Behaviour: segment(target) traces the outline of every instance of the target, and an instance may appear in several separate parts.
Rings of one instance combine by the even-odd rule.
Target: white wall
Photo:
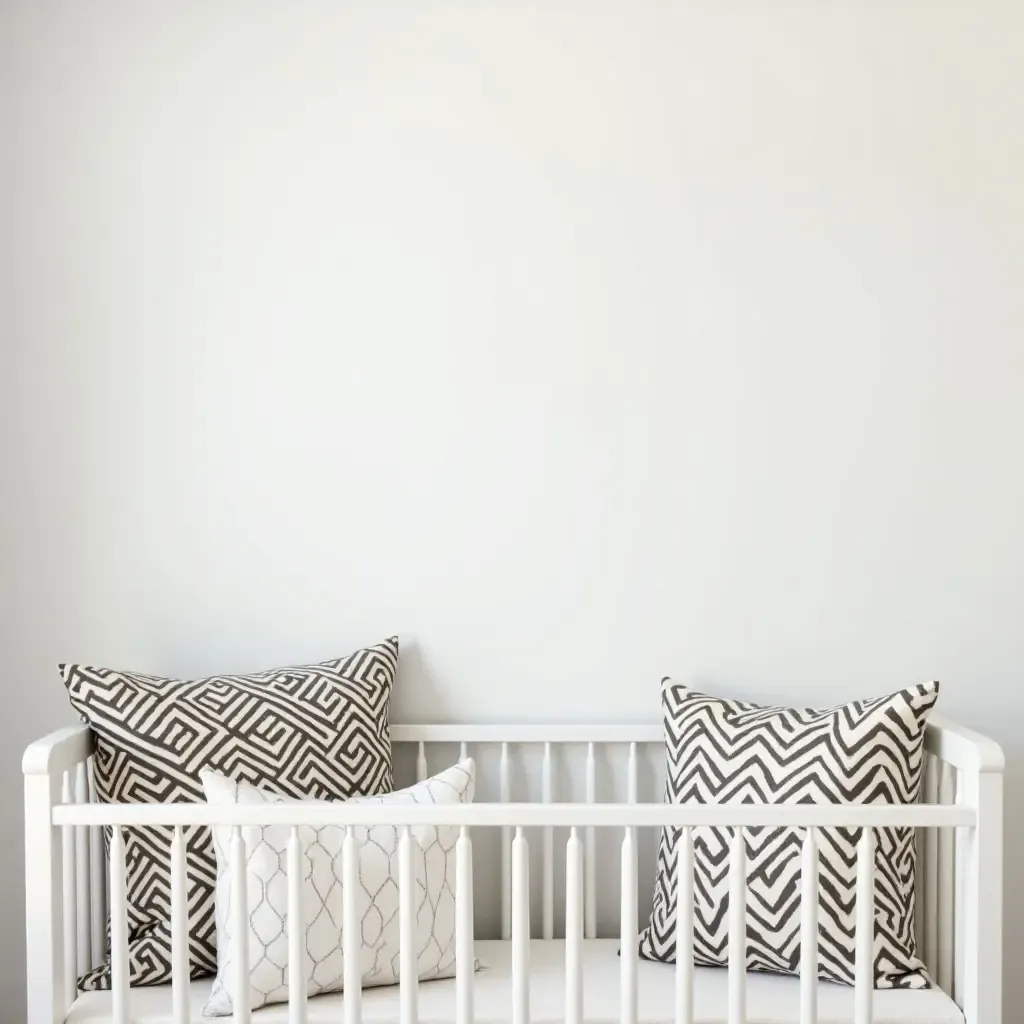
[[[613,2],[371,4],[7,0],[0,8],[0,463],[0,627],[7,701],[0,726],[0,871],[0,915],[10,927],[0,983],[12,1021],[22,992],[19,751],[33,737],[72,718],[53,663],[70,657],[175,674],[248,668],[331,655],[398,630],[405,645],[398,718],[652,720],[662,673],[687,672],[723,692],[790,701],[835,702],[935,676],[945,681],[941,711],[995,735],[1009,752],[1008,812],[1020,820],[1024,570],[1021,383],[1024,370],[1024,79],[1018,63],[1024,11],[1014,2],[720,1],[698,5]],[[1024,955],[1024,896],[1008,878],[1007,963]],[[1010,1007],[1024,998],[1019,972],[1007,982]]]

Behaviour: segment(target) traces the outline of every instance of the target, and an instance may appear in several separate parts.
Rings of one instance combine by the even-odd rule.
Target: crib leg
[[[27,932],[27,994],[28,1024],[63,1024],[66,1013],[63,943],[63,849],[60,830],[51,824],[52,807],[61,801],[61,779],[59,774],[34,774],[25,776],[25,880],[28,897]]]
[[[1002,1024],[1002,1000],[1003,778],[1001,771],[975,771],[966,776],[966,801],[977,808],[977,824],[967,837],[965,892],[967,911],[964,974],[964,1012],[967,1024]]]

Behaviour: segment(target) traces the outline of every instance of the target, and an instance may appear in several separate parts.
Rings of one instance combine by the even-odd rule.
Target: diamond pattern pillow
[[[177,680],[71,664],[59,666],[72,704],[89,725],[96,739],[95,776],[100,802],[202,802],[200,771],[208,767],[296,798],[340,798],[391,791],[392,773],[388,708],[398,660],[398,638],[393,637],[382,643],[325,663],[235,676],[223,675],[195,680]],[[171,980],[170,899],[169,880],[171,828],[125,829],[130,977],[132,985],[158,985]],[[193,978],[216,972],[216,936],[214,914],[215,857],[209,828],[186,829],[190,970]],[[110,988],[109,964],[101,965],[78,979],[82,990]]]
[[[920,799],[925,721],[938,696],[938,682],[924,683],[887,696],[822,710],[781,708],[717,699],[667,679],[661,684],[667,757],[666,803],[689,803],[813,801],[910,804]],[[799,974],[801,828],[745,829],[747,861],[746,969]],[[878,988],[924,988],[931,984],[916,950],[914,929],[915,837],[913,828],[875,829],[875,983]],[[819,829],[819,978],[853,985],[857,829]],[[730,829],[694,827],[694,962],[700,965],[725,965],[728,961],[727,921]],[[675,962],[677,829],[665,829],[660,842],[652,917],[639,938],[640,956],[652,960]]]
[[[289,959],[287,850],[291,827],[272,825],[241,828],[247,851],[248,943],[251,1009],[287,1001]],[[342,859],[343,827],[325,826],[298,828],[304,852],[303,918],[306,932],[305,974],[309,996],[343,989],[342,917],[343,897]],[[359,911],[362,939],[361,965],[363,987],[398,984],[399,973],[398,827],[375,826],[356,828],[359,854]],[[453,977],[455,966],[455,846],[459,831],[456,827],[417,826],[409,829],[414,842],[414,870],[418,885],[416,930],[420,980]],[[216,905],[219,970],[203,1015],[221,1016],[233,1013],[234,969],[238,936],[234,934],[231,910],[236,896],[230,874],[228,857],[231,827],[213,828],[218,867]],[[474,796],[475,765],[469,757],[432,778],[401,791],[348,801],[361,804],[470,804]],[[278,804],[288,800],[244,783],[235,783],[216,772],[202,773],[208,803]]]

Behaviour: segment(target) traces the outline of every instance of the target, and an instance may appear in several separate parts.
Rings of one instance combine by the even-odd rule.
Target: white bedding
[[[584,1013],[587,1024],[617,1024],[619,1017],[619,974],[618,941],[613,939],[584,942]],[[874,992],[874,1024],[964,1024],[963,1014],[944,992],[935,990],[882,990]],[[475,976],[475,1020],[480,1024],[507,1024],[510,1020],[511,945],[506,941],[478,941],[475,953],[488,966]],[[562,1024],[564,995],[564,942],[535,940],[531,944],[531,1021],[535,1024]],[[747,980],[747,1024],[795,1024],[799,1018],[799,979],[752,973]],[[674,1018],[674,966],[641,961],[639,965],[639,1024],[671,1024]],[[727,1018],[727,970],[699,967],[695,972],[695,1024],[724,1024]],[[454,1018],[454,980],[423,982],[419,987],[419,1018],[422,1024],[450,1024]],[[170,1024],[170,987],[132,989],[130,1003],[131,1024]],[[853,989],[826,983],[819,983],[819,1024],[847,1024],[853,1018]],[[363,1019],[366,1024],[398,1024],[398,988],[372,988],[363,992]],[[80,993],[67,1019],[68,1024],[108,1024],[112,1020],[109,992]],[[308,1024],[335,1024],[342,1020],[343,994],[319,996],[308,1002]],[[233,1021],[233,1017],[202,1018],[200,1010],[210,992],[211,979],[191,983],[192,1021]],[[252,1012],[252,1024],[287,1024],[287,1005],[281,1003]]]

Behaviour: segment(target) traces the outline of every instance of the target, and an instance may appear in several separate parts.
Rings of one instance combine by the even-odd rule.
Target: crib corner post
[[[61,803],[61,772],[31,773],[27,771],[24,778],[25,816],[25,882],[26,890],[27,1024],[63,1024],[67,1012],[63,939],[63,847],[59,828],[52,824],[53,806]]]
[[[1002,990],[1003,810],[1003,779],[1001,770],[974,770],[965,776],[967,802],[977,810],[977,822],[967,839],[965,893],[967,908],[967,930],[964,954],[964,1001],[962,1007],[967,1024],[1002,1024]]]

